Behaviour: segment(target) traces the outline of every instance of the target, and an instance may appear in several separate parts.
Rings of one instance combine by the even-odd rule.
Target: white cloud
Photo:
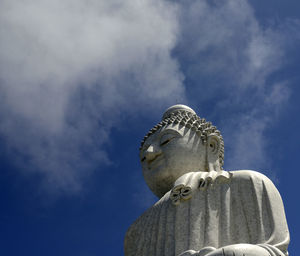
[[[205,85],[200,85],[201,89],[207,87],[231,87],[237,90],[247,87],[260,87],[268,76],[282,65],[282,59],[283,51],[281,48],[281,41],[277,31],[271,28],[262,28],[259,24],[250,5],[245,0],[239,1],[230,0],[228,1],[198,1],[190,0],[188,1],[181,1],[183,11],[180,19],[182,24],[181,29],[182,36],[177,47],[180,52],[180,56],[186,61],[192,64],[187,66],[187,74],[198,77],[202,79],[209,79]]]
[[[262,26],[257,19],[249,1],[244,0],[240,1],[231,0],[225,1],[202,1],[186,0],[180,2],[182,10],[180,17],[181,27],[181,35],[175,52],[185,65],[183,69],[186,79],[187,92],[194,105],[198,105],[200,110],[205,109],[213,119],[220,119],[220,128],[225,138],[225,167],[229,169],[240,168],[269,168],[267,149],[268,140],[265,131],[271,121],[275,121],[288,99],[290,92],[289,84],[284,81],[269,78],[287,62],[284,58],[287,50],[287,44],[291,44],[291,38],[295,37],[297,33],[287,35],[287,31],[293,31],[289,26],[290,22],[284,25],[279,22],[276,26],[271,24]]]
[[[269,145],[269,137],[266,133],[270,125],[278,120],[278,116],[281,114],[281,110],[288,101],[290,93],[290,89],[284,84],[276,84],[263,95],[260,95],[261,97],[258,102],[254,102],[253,106],[246,110],[245,113],[237,115],[233,114],[233,120],[227,121],[224,122],[224,135],[227,140],[229,152],[225,162],[227,170],[238,169],[251,169],[261,171],[268,172],[274,168],[273,164],[268,153],[271,151]],[[274,174],[268,173],[270,175],[274,178]]]
[[[158,109],[176,101],[185,101],[186,91],[191,105],[210,106],[212,116],[228,108],[235,121],[222,123],[225,135],[234,128],[237,135],[250,130],[256,139],[236,136],[229,146],[231,150],[224,160],[231,159],[229,165],[239,166],[257,161],[266,154],[261,142],[265,140],[264,131],[271,117],[280,112],[280,106],[287,101],[289,93],[288,84],[282,81],[268,82],[269,77],[282,66],[286,40],[281,33],[289,25],[274,27],[260,26],[247,0],[209,1],[184,0],[180,1],[154,0],[51,0],[2,0],[0,12],[0,136],[6,143],[8,152],[12,153],[18,166],[43,175],[45,182],[55,191],[75,192],[81,189],[82,179],[99,164],[111,163],[103,147],[108,140],[111,128],[118,125],[118,117],[133,114],[143,105],[143,112]],[[245,144],[251,153],[244,154]],[[184,75],[187,81],[183,87]]]
[[[171,97],[184,98],[184,88],[182,84],[182,76],[174,59],[170,56],[170,52],[176,42],[177,27],[177,6],[166,1],[150,0],[138,1],[100,0],[31,0],[17,1],[5,0],[0,3],[0,88],[1,94],[0,133],[20,168],[44,174],[46,184],[55,190],[70,192],[79,191],[81,187],[81,179],[99,163],[110,163],[102,145],[107,142],[111,126],[117,125],[118,114],[131,114],[142,104],[147,104],[148,109],[156,108],[168,101]],[[22,157],[17,158],[15,152]]]

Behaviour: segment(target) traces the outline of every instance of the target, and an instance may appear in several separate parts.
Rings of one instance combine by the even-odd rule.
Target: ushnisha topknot
[[[162,121],[167,118],[170,117],[171,114],[176,112],[180,110],[181,111],[185,110],[183,111],[189,112],[194,115],[196,115],[196,112],[192,109],[189,107],[185,105],[179,104],[175,105],[174,105],[168,108],[164,113],[162,119]]]
[[[221,169],[223,169],[224,159],[224,143],[223,138],[219,130],[217,130],[216,126],[213,126],[211,122],[207,122],[204,118],[200,118],[193,109],[185,105],[177,104],[179,105],[174,105],[167,109],[163,115],[161,122],[154,126],[142,140],[140,150],[141,150],[147,138],[164,126],[170,124],[178,124],[186,127],[196,132],[201,139],[203,144],[206,144],[208,135],[212,134],[212,133],[219,137],[220,141],[220,146],[219,161]]]

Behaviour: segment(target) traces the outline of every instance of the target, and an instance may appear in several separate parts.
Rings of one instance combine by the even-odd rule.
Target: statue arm
[[[257,206],[259,215],[257,216],[260,220],[259,224],[260,228],[257,230],[258,234],[255,234],[258,238],[256,246],[262,248],[270,254],[267,254],[273,256],[282,255],[288,255],[287,250],[290,238],[282,199],[277,189],[273,183],[269,178],[262,174],[257,172],[251,171],[249,176],[254,190],[257,194],[261,194],[261,197],[257,196],[256,198],[257,202]],[[253,223],[249,220],[249,226]]]
[[[282,255],[281,253],[279,254],[272,254],[267,250],[258,245],[246,244],[236,244],[234,245],[229,245],[216,250],[207,254],[203,254],[203,256],[234,256],[232,255],[239,256],[273,256]],[[199,256],[202,256],[200,250]]]
[[[224,246],[220,248],[208,251],[202,250],[197,252],[187,251],[182,255],[185,256],[189,255],[206,256],[258,256],[279,256],[288,255],[287,248],[289,241],[289,235],[282,200],[280,195],[273,183],[265,176],[259,173],[251,171],[238,171],[233,175],[240,187],[238,197],[240,196],[242,204],[245,208],[244,210],[249,212],[247,216],[247,220],[251,237],[256,237],[256,244],[241,243]],[[254,208],[256,212],[250,213]],[[236,205],[236,207],[240,207],[242,205]],[[252,221],[254,217],[256,221]]]
[[[126,233],[124,241],[124,254],[125,256],[129,256],[136,255],[136,249],[135,238],[137,235],[136,226],[138,225],[136,220],[131,226],[130,226]]]
[[[230,255],[253,256],[257,255],[264,256],[277,256],[288,255],[287,249],[289,242],[289,234],[282,200],[278,191],[270,179],[263,175],[263,174],[251,171],[237,171],[234,175],[238,180],[242,187],[240,196],[246,209],[244,210],[251,212],[251,208],[255,208],[255,215],[247,215],[248,221],[248,225],[250,229],[251,236],[257,238],[257,244],[249,244],[245,243],[228,245],[218,249],[208,254],[203,254],[206,256]],[[253,195],[249,197],[249,191],[252,191]],[[254,216],[255,221],[252,220]]]

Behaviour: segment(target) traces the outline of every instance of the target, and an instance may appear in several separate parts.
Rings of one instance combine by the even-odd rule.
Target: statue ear
[[[215,134],[210,134],[209,136],[208,134],[207,141],[207,150],[210,154],[217,155],[219,158],[220,145],[220,141],[219,137]]]
[[[208,170],[211,171],[220,171],[219,155],[220,151],[220,139],[215,133],[208,135],[207,140],[206,148],[207,152],[207,158]]]

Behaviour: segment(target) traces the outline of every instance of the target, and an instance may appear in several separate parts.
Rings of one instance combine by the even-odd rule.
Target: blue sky
[[[260,171],[272,179],[282,195],[291,235],[290,256],[300,250],[300,232],[298,199],[299,189],[299,142],[300,52],[300,3],[296,0],[234,1],[180,0],[125,0],[76,0],[28,1],[1,0],[0,5],[0,200],[1,204],[0,225],[0,255],[72,255],[76,256],[123,255],[123,237],[130,224],[156,201],[143,180],[138,155],[139,142],[152,126],[159,122],[164,110],[171,105],[181,103],[189,105],[201,116],[214,123],[223,134],[225,145],[225,170],[250,169]]]

